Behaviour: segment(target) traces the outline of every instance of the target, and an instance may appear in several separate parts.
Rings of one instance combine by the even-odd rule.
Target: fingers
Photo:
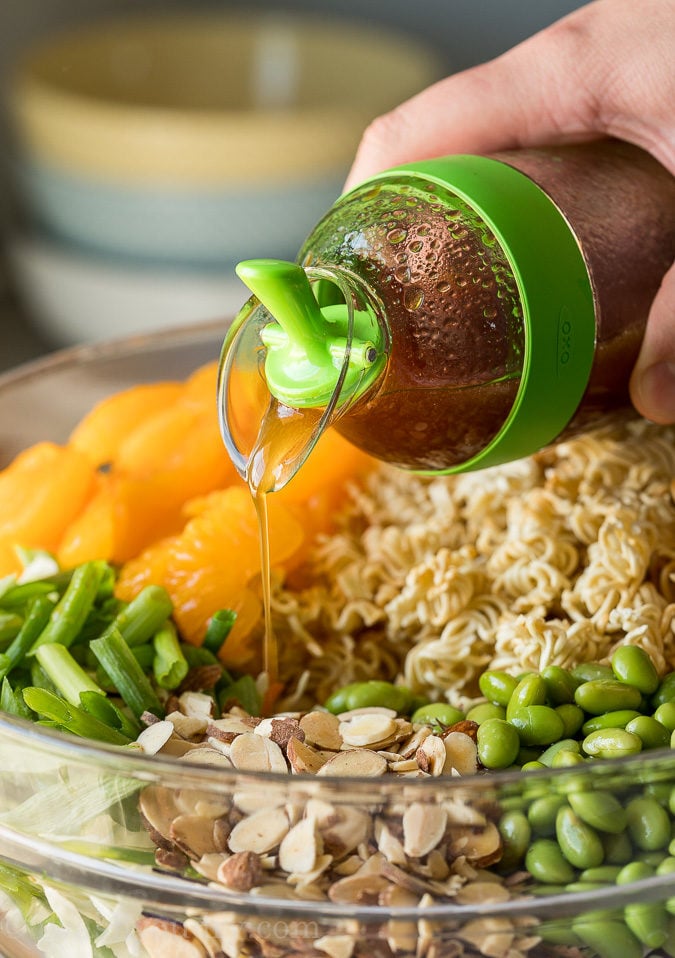
[[[563,21],[519,45],[497,59],[442,80],[373,122],[364,135],[347,181],[349,187],[386,167],[429,157],[460,152],[488,152],[499,149],[585,138],[594,128],[594,103],[579,68],[585,57],[580,51],[585,39]]]
[[[675,2],[671,0],[642,0],[638,17],[634,0],[595,0],[490,62],[446,78],[374,121],[365,133],[346,183],[348,188],[387,167],[424,158],[460,152],[488,152],[501,149],[577,141],[603,135],[619,136],[645,148],[669,167],[675,170],[675,123],[672,105],[675,94],[675,73],[672,69],[672,45],[675,34]]]
[[[664,278],[651,310],[645,335],[637,363],[631,378],[631,398],[637,410],[648,419],[658,423],[675,423],[675,263]]]

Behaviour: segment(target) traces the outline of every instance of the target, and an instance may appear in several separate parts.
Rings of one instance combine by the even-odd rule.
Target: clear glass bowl
[[[670,796],[675,794],[675,755],[670,750],[647,752],[633,758],[530,773],[486,773],[464,778],[348,778],[246,772],[136,753],[81,741],[5,716],[0,719],[0,952],[5,958],[62,957],[218,958],[304,956],[308,958],[511,958],[560,956],[614,958],[675,954],[675,922],[665,906],[675,899],[675,873],[656,873],[619,885],[608,879],[580,882],[581,868],[563,886],[531,882],[522,869],[491,867],[504,815],[527,815],[535,802],[582,792],[610,794],[623,805],[647,794],[670,816]],[[38,438],[62,439],[97,398],[136,382],[184,375],[219,354],[225,323],[66,351],[0,378],[0,425],[3,460]],[[293,824],[310,814],[323,841],[323,852],[343,861],[343,884],[322,897],[303,878],[273,879],[250,891],[231,890],[208,876],[220,860],[212,849],[217,821],[228,827],[261,810],[264,817],[282,814]],[[142,816],[161,834],[181,816],[192,816],[190,827],[200,827],[207,858],[186,878],[155,862],[155,845]],[[404,832],[411,807],[421,823],[443,820],[442,854],[399,857],[395,842],[383,843],[383,832],[394,839]],[[651,850],[638,825],[631,846],[620,851],[605,832],[605,862],[640,859],[654,869],[668,855],[668,841]],[[625,921],[648,936],[661,922],[670,938],[651,951],[627,935]]]

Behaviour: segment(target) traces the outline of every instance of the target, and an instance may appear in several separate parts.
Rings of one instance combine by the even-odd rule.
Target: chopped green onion
[[[90,646],[99,662],[114,684],[120,696],[136,717],[140,718],[144,711],[149,711],[159,717],[164,716],[164,710],[149,681],[118,629],[113,625],[98,639],[91,641]]]
[[[261,698],[253,677],[249,675],[243,675],[220,691],[218,698],[221,711],[225,711],[230,704],[238,704],[253,717],[260,714],[262,705]]]
[[[22,695],[18,690],[13,689],[8,679],[5,676],[0,687],[0,710],[24,719],[32,719],[33,713],[27,705]]]
[[[13,612],[0,612],[0,647],[7,647],[19,632],[23,623],[23,617]]]
[[[39,647],[36,652],[36,658],[53,683],[55,687],[68,703],[74,706],[80,706],[80,697],[83,692],[94,692],[104,696],[103,691],[78,664],[65,646],[55,643],[51,643]]]
[[[153,671],[156,683],[161,688],[172,690],[178,687],[186,676],[189,670],[189,665],[181,650],[175,627],[171,621],[167,619],[162,627],[155,634],[153,640],[154,650]]]
[[[85,711],[101,721],[120,731],[131,739],[136,739],[142,730],[141,724],[124,712],[113,702],[102,694],[92,691],[83,691],[80,696],[80,707]]]
[[[0,679],[16,666],[20,664],[46,626],[55,605],[54,601],[45,595],[39,595],[32,602],[27,616],[20,630],[11,644],[0,658]]]
[[[181,650],[191,669],[206,665],[221,665],[216,656],[211,652],[203,647],[194,646],[188,643],[180,642]]]
[[[167,592],[162,586],[150,585],[144,588],[129,604],[118,613],[113,624],[119,631],[129,647],[134,647],[148,642],[171,614],[173,610],[173,603]]]
[[[78,736],[90,738],[116,745],[125,745],[130,743],[131,739],[84,711],[68,703],[62,698],[54,693],[41,688],[29,687],[23,690],[24,702],[34,711],[62,729]]]
[[[101,580],[107,568],[107,563],[100,561],[91,561],[78,566],[74,571],[65,592],[51,614],[49,622],[35,643],[29,654],[33,654],[37,648],[45,644],[57,642],[67,647],[74,641],[80,632],[95,600]]]
[[[215,612],[208,625],[202,646],[211,652],[215,655],[220,651],[232,628],[236,619],[236,612],[228,609],[223,609]]]

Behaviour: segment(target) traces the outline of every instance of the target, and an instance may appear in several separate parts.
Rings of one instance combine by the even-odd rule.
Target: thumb
[[[675,423],[675,263],[664,278],[651,309],[641,350],[630,383],[632,401],[638,411],[648,419],[658,423]]]

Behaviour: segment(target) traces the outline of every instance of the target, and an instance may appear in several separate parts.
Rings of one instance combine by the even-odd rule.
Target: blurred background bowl
[[[379,29],[321,18],[203,13],[120,19],[60,34],[29,51],[17,69],[10,97],[16,144],[16,178],[26,211],[41,228],[78,246],[117,256],[197,266],[234,263],[239,258],[256,255],[294,256],[305,235],[337,196],[364,127],[372,118],[428,84],[440,70],[427,47]]]

